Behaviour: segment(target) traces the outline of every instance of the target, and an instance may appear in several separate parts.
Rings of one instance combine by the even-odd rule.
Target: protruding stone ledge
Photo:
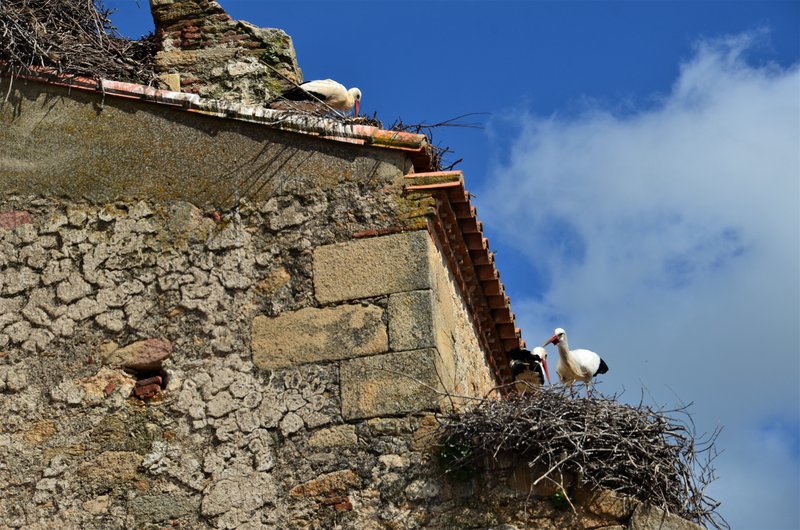
[[[342,305],[330,308],[306,308],[274,317],[258,316],[252,322],[252,347],[253,363],[259,368],[273,370],[300,364],[338,360],[388,351],[388,339],[386,327],[382,320],[383,309],[373,305]]]
[[[342,412],[343,417],[348,420],[370,418],[385,415],[393,415],[438,409],[438,396],[430,388],[439,388],[434,359],[436,354],[434,348],[394,353],[350,360],[342,363],[340,369]]]
[[[322,303],[334,302],[371,297],[406,291],[431,288],[431,276],[429,272],[428,258],[432,244],[426,230],[416,231],[358,240],[318,247],[314,253],[314,284],[316,297]]]

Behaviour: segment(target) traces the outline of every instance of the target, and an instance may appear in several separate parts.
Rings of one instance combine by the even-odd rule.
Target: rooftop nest
[[[8,70],[25,72],[33,67],[53,68],[63,75],[84,76],[96,79],[105,78],[144,84],[151,84],[157,77],[154,68],[154,61],[157,45],[154,38],[150,36],[137,40],[126,39],[118,34],[110,19],[111,11],[105,8],[101,0],[1,0],[0,5],[0,60]]]
[[[128,39],[120,35],[111,21],[112,11],[104,6],[103,0],[0,0],[0,71],[7,71],[13,75],[29,73],[32,69],[45,68],[66,76],[82,76],[97,80],[106,79],[149,85],[157,84],[158,76],[155,70],[155,57],[159,46],[154,36],[150,35],[137,40]],[[438,123],[408,124],[397,118],[389,130],[424,134],[432,139],[434,129],[442,127],[477,127],[460,121],[469,114]],[[346,125],[368,125],[384,128],[377,116],[348,116],[329,108],[322,115]],[[445,157],[453,152],[448,148],[431,144],[431,170],[452,170],[462,159],[450,163]],[[291,113],[315,115],[321,114],[299,109]],[[282,76],[280,72],[273,68],[276,74]]]
[[[550,481],[566,494],[565,476],[576,477],[577,484],[592,489],[604,489],[632,497],[699,524],[720,529],[730,528],[727,523],[716,511],[720,503],[706,493],[707,486],[716,479],[713,461],[718,454],[714,445],[719,430],[698,439],[686,407],[670,410],[649,407],[642,402],[635,406],[619,403],[615,397],[572,398],[564,387],[556,386],[532,391],[503,400],[483,400],[467,411],[444,414],[439,421],[440,456],[446,455],[443,461],[447,472],[457,475],[467,469],[473,469],[501,453],[512,454],[527,462],[535,474],[534,483]]]

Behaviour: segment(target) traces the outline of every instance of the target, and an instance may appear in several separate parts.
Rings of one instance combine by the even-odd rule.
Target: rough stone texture
[[[290,488],[359,462],[354,470],[366,491],[374,487],[381,468],[376,455],[359,446],[359,425],[343,424],[338,365],[329,361],[266,371],[256,369],[250,354],[251,326],[256,315],[272,318],[315,306],[312,285],[312,248],[347,239],[367,223],[385,226],[394,219],[395,199],[383,191],[384,181],[369,183],[342,182],[326,189],[286,183],[282,194],[258,205],[243,201],[235,211],[222,211],[219,224],[186,202],[120,201],[96,204],[21,196],[0,196],[0,211],[29,211],[31,222],[0,230],[0,410],[4,420],[0,432],[0,527],[51,528],[155,528],[175,522],[186,528],[293,528],[299,520],[313,518],[329,528],[340,512],[332,504],[287,495]],[[129,359],[115,364],[131,366],[151,337],[163,337],[174,345],[173,354],[160,362],[170,377],[165,391],[147,404],[130,397],[135,378],[105,361],[115,357]],[[374,304],[349,306],[339,311],[355,311],[375,327],[381,352],[388,350],[384,298]],[[355,519],[369,521],[380,501],[373,499],[374,508]],[[398,439],[388,442],[394,452],[408,445]],[[155,348],[160,359],[165,348]]]
[[[471,315],[443,255],[437,243],[428,254],[432,280],[433,301],[432,299],[434,336],[437,353],[437,369],[445,387],[451,394],[474,396],[486,396],[497,384],[493,376],[482,350]],[[460,401],[454,398],[455,405],[460,405]]]
[[[428,258],[432,245],[427,231],[421,230],[392,235],[351,241],[317,248],[314,252],[314,286],[317,299],[322,303],[358,299],[399,292],[431,288],[431,279]]]
[[[620,520],[624,520],[630,518],[635,509],[640,503],[634,499],[616,494],[611,491],[605,490],[597,492],[587,492],[576,497],[586,508],[589,512],[602,516],[609,516]]]
[[[291,38],[279,29],[259,28],[247,22],[233,20],[215,0],[151,0],[151,9],[161,49],[156,56],[156,68],[167,75],[164,81],[172,81],[174,88],[208,97],[252,104],[261,104],[302,82],[302,75],[297,62]]]
[[[341,305],[330,308],[305,308],[295,312],[284,313],[274,318],[259,316],[254,319],[252,327],[252,348],[254,365],[264,369],[276,369],[304,363],[337,360],[388,351],[388,339],[385,325],[382,320],[383,310],[375,305]]]
[[[160,369],[164,360],[171,355],[173,348],[173,343],[165,339],[151,338],[129,344],[123,347],[109,351],[105,356],[105,362],[112,366],[125,368],[138,371],[151,371]]]
[[[438,406],[438,397],[430,388],[439,388],[439,384],[434,359],[436,350],[424,349],[414,351],[388,354],[345,361],[341,365],[342,414],[348,420],[374,417],[384,415],[392,415],[434,409]]]
[[[340,425],[316,431],[311,435],[308,441],[309,446],[315,448],[329,448],[347,446],[355,446],[358,441],[355,426],[351,425]]]
[[[391,294],[387,310],[389,322],[389,340],[391,349],[397,351],[436,347],[433,318],[434,312],[432,301],[432,291],[428,290]]]
[[[641,504],[634,511],[628,526],[629,530],[702,530],[703,527],[670,514],[652,506]]]
[[[313,497],[322,496],[329,497],[335,493],[344,493],[350,489],[359,486],[361,481],[359,477],[354,471],[347,469],[326,474],[300,485],[296,486],[289,491],[289,494],[293,496],[309,496]]]
[[[350,247],[353,232],[394,227],[410,205],[397,189],[402,155],[305,139],[275,144],[278,135],[194,116],[165,117],[134,102],[107,102],[99,111],[94,98],[57,89],[46,98],[26,83],[15,83],[7,106],[0,108],[0,166],[0,212],[27,212],[30,220],[0,230],[0,507],[0,528],[158,529],[162,528],[221,529],[436,529],[501,527],[563,529],[625,525],[611,509],[560,512],[545,497],[531,496],[530,484],[493,469],[460,483],[441,472],[432,438],[440,399],[426,385],[480,393],[488,372],[454,283],[426,232],[381,237]],[[338,315],[339,330],[328,334],[339,344],[366,344],[379,335],[378,355],[361,356],[350,348],[340,357],[316,356],[304,364],[265,369],[254,362],[253,321],[297,320],[302,310],[312,315]],[[345,294],[365,299],[361,305],[321,304],[314,291],[314,251],[323,248],[333,256],[373,257],[333,271],[343,279],[354,270],[374,286],[382,274],[391,287],[379,294]],[[155,336],[174,345],[171,356],[159,360],[167,378],[165,390],[147,402],[130,397],[136,376],[104,362],[128,348],[135,350]],[[397,340],[423,341],[401,303],[422,294],[433,296],[435,347],[388,353],[387,328],[395,326]],[[47,192],[49,197],[19,194],[20,190]],[[353,322],[368,322],[362,338]],[[218,209],[230,199],[236,207]]]

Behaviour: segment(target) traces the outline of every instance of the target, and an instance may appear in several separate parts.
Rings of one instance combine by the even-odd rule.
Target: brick
[[[32,218],[30,213],[26,211],[4,211],[0,213],[0,228],[10,230],[23,224],[28,224],[32,223]]]
[[[357,299],[413,290],[428,289],[431,285],[428,260],[432,250],[432,243],[427,231],[422,230],[365,239],[361,239],[318,247],[314,253],[313,263],[314,285],[316,298],[323,303]]]
[[[161,389],[158,384],[148,384],[150,385],[138,386],[134,387],[134,394],[137,398],[142,399],[148,399],[154,396],[159,393]]]
[[[148,378],[137,381],[136,386],[144,386],[152,384],[156,384],[161,386],[162,382],[162,376],[154,376]]]
[[[104,355],[106,364],[117,367],[121,367],[139,371],[160,370],[162,361],[171,355],[173,349],[173,345],[169,340],[156,338],[152,338],[139,341],[129,344],[124,347],[112,350]]]
[[[388,337],[385,325],[382,320],[383,310],[375,305],[343,305],[330,308],[306,308],[293,312],[286,313],[274,318],[259,316],[252,321],[252,347],[253,363],[260,368],[272,370],[300,364],[344,359],[388,351]]]
[[[440,389],[435,363],[436,349],[423,349],[355,359],[343,362],[340,367],[342,414],[346,420],[371,418],[386,415],[395,415],[438,409],[438,395],[429,388]]]

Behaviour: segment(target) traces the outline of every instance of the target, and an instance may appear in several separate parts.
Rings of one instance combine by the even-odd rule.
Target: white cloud
[[[719,444],[729,450],[719,461],[719,491],[734,528],[799,527],[800,517],[793,502],[767,515],[758,508],[759,499],[770,506],[776,498],[800,498],[800,467],[796,450],[757,450],[770,443],[759,429],[763,418],[781,417],[790,425],[799,426],[800,321],[800,69],[748,64],[746,54],[756,38],[750,34],[700,43],[669,92],[647,108],[621,115],[596,106],[575,117],[524,115],[506,163],[495,168],[486,189],[479,192],[481,214],[504,243],[514,246],[547,281],[541,296],[511,300],[529,343],[541,343],[557,324],[569,330],[572,345],[600,351],[612,369],[603,379],[606,390],[626,389],[634,400],[643,385],[661,402],[692,401],[699,429],[712,430],[717,423],[726,425]],[[767,469],[784,475],[775,479],[783,489],[776,495],[769,484],[741,477],[763,477]],[[753,510],[736,509],[747,498]]]

